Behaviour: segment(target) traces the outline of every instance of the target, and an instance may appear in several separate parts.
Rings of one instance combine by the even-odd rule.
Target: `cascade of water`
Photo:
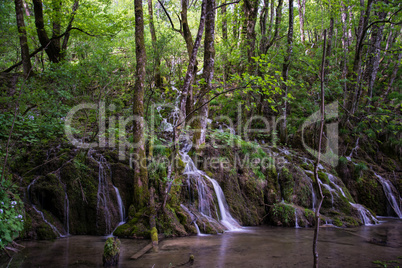
[[[332,174],[328,173],[325,174],[329,177],[328,178],[333,185],[337,188],[339,192],[341,192],[342,195],[346,198],[347,198],[346,195],[343,190],[341,186],[340,186],[336,183],[336,179]]]
[[[205,176],[213,185],[218,201],[219,208],[221,213],[221,223],[229,230],[234,230],[240,228],[240,226],[237,222],[231,215],[223,192],[222,189],[217,182],[217,181],[205,175]]]
[[[99,155],[99,161],[94,158],[89,152],[91,158],[98,163],[99,170],[98,175],[98,180],[97,203],[97,215],[96,224],[97,228],[99,227],[98,218],[102,218],[102,213],[103,211],[103,216],[105,223],[105,233],[109,233],[112,231],[110,218],[110,213],[108,205],[110,200],[108,183],[107,178],[107,170],[111,172],[110,166],[108,164],[106,159],[101,155]]]
[[[374,172],[375,175],[379,180],[383,187],[384,192],[387,199],[389,203],[397,215],[398,217],[402,219],[402,213],[401,208],[402,200],[400,196],[396,198],[395,193],[397,193],[398,192],[390,181],[386,179]],[[399,199],[399,203],[398,201],[397,199]]]
[[[32,206],[36,212],[40,214],[43,220],[46,224],[50,226],[54,233],[60,237],[65,237],[65,235],[63,235],[59,232],[57,228],[49,222],[47,221],[42,211],[38,210],[35,205],[32,204]]]
[[[124,223],[125,216],[123,202],[119,191],[118,188],[113,185],[113,187],[116,193],[118,203],[120,218],[119,226],[120,225]]]
[[[40,215],[43,220],[53,231],[57,236],[61,237],[65,237],[65,235],[62,235],[55,226],[48,221],[46,219],[43,213],[43,212],[38,209],[37,208],[32,202],[30,194],[30,189],[32,185],[34,185],[37,179],[36,177],[28,186],[27,189],[28,194],[28,198],[31,203],[32,206],[37,213],[40,214]]]
[[[208,198],[208,187],[204,179],[205,178],[209,180],[212,184],[216,195],[219,207],[220,213],[220,223],[229,230],[234,230],[240,228],[240,226],[237,222],[231,215],[223,192],[217,181],[212,178],[208,177],[205,173],[197,169],[194,163],[187,153],[191,148],[191,144],[186,144],[180,152],[181,157],[183,162],[186,163],[184,174],[188,175],[197,180],[198,196],[199,206],[199,210],[203,215],[208,216],[207,218],[211,217],[210,203]]]
[[[295,228],[300,228],[300,226],[298,224],[297,210],[295,207]]]
[[[190,215],[192,222],[192,224],[193,222],[197,231],[197,235],[201,236],[202,235],[203,235],[200,230],[196,222],[196,218],[195,214],[190,211],[187,207],[182,204],[180,206]]]
[[[364,207],[362,205],[349,202],[351,206],[355,208],[359,213],[360,217],[361,220],[364,225],[370,225],[377,224],[379,223],[377,219]]]
[[[58,173],[57,171],[57,177],[60,183],[63,187],[62,187],[64,191],[65,195],[64,202],[64,227],[66,231],[66,235],[69,235],[69,229],[70,225],[69,218],[69,199],[67,194],[66,185],[62,182],[60,174],[60,170]]]

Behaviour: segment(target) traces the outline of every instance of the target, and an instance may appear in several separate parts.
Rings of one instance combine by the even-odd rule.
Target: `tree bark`
[[[305,4],[306,0],[298,0],[299,9],[299,13],[300,29],[301,42],[304,44],[305,42],[304,25],[305,13]]]
[[[148,4],[149,22],[151,36],[152,44],[155,56],[155,74],[154,78],[155,82],[155,85],[158,89],[162,84],[160,70],[160,66],[161,62],[159,52],[157,45],[157,40],[155,28],[153,18],[153,5],[152,0],[148,0]]]
[[[60,49],[54,41],[55,40],[50,40],[48,36],[44,27],[43,8],[42,0],[33,0],[35,17],[35,23],[39,41],[42,46],[45,50],[48,56],[50,61],[54,63],[58,63],[60,60]]]
[[[283,0],[278,0],[278,5],[276,9],[274,32],[274,33],[271,39],[264,52],[264,54],[266,54],[270,47],[273,45],[277,38],[279,34],[279,28],[281,21],[282,16],[282,12]]]
[[[147,203],[149,194],[148,191],[148,177],[146,165],[140,163],[146,163],[145,137],[144,106],[144,95],[146,72],[146,54],[144,36],[144,20],[142,4],[142,0],[134,0],[135,10],[135,32],[136,54],[136,79],[134,87],[134,93],[133,114],[135,118],[133,122],[133,140],[135,145],[134,148],[134,153],[138,155],[139,162],[134,165],[134,206],[138,209],[145,207]]]
[[[206,8],[206,0],[203,0],[202,5],[201,11],[199,28],[197,34],[192,50],[185,78],[183,85],[180,103],[181,117],[178,124],[183,124],[186,117],[186,108],[187,98],[189,93],[189,89],[193,80],[195,73],[196,58],[199,46],[200,46],[201,40],[203,33],[205,24]]]
[[[360,94],[360,89],[361,89],[360,85],[361,75],[361,63],[362,57],[361,57],[363,45],[364,40],[365,40],[369,16],[370,14],[373,0],[368,0],[366,10],[361,12],[361,16],[359,22],[359,26],[356,38],[356,50],[353,65],[353,72],[349,74],[348,83],[348,92],[347,108],[351,114],[354,114],[357,108]],[[362,8],[364,7],[364,0],[361,0]]]
[[[258,11],[259,0],[244,0],[243,2],[244,22],[242,32],[242,44],[243,50],[247,56],[248,70],[250,74],[253,72],[255,64],[253,59],[251,58],[255,56],[255,42],[256,38],[255,27],[257,19]]]
[[[368,52],[368,56],[366,72],[366,82],[368,79],[368,96],[369,98],[367,107],[371,104],[371,100],[373,97],[373,92],[374,82],[375,82],[379,67],[380,51],[381,43],[383,35],[383,30],[385,26],[384,24],[379,25],[377,24],[372,27],[371,41],[371,45]],[[384,20],[388,12],[383,11],[381,12],[375,12],[379,20]],[[389,1],[383,1],[386,3]],[[378,2],[380,1],[375,1]]]
[[[294,21],[293,4],[293,0],[289,0],[289,19],[287,39],[287,50],[285,55],[284,60],[282,71],[283,83],[283,95],[284,99],[283,116],[283,122],[281,134],[281,140],[286,143],[287,139],[287,127],[286,129],[287,121],[287,103],[286,99],[288,94],[288,87],[287,85],[290,62],[293,50],[293,31]]]
[[[27,34],[26,34],[24,18],[23,11],[23,5],[22,0],[15,0],[15,7],[17,24],[19,36],[21,50],[21,54],[23,69],[24,77],[29,77],[32,70],[32,67],[29,54],[29,49],[27,41]]]
[[[211,85],[214,73],[214,66],[215,50],[214,46],[215,26],[215,0],[207,0],[206,5],[206,17],[205,28],[204,51],[204,66],[203,77],[205,82],[200,93],[200,97],[198,101],[197,101],[199,106],[205,103],[209,100],[208,93],[211,89],[213,85]],[[194,134],[193,138],[193,142],[198,149],[201,144],[205,143],[207,122],[208,116],[209,106],[208,104],[203,106],[199,110],[199,115],[196,119],[198,123],[194,124],[199,127]]]
[[[66,31],[66,33],[63,40],[62,47],[62,58],[64,58],[65,57],[68,44],[68,43],[70,36],[70,31],[72,27],[72,24],[74,20],[76,12],[79,6],[79,0],[76,0],[73,5],[72,8],[71,17],[68,25]]]

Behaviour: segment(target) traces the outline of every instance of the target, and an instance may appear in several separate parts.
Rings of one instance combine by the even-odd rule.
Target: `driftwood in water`
[[[148,244],[143,248],[135,254],[130,257],[130,259],[134,259],[135,260],[139,258],[153,248],[153,242],[152,242]],[[159,235],[158,238],[159,241],[161,241],[164,237],[165,236]]]

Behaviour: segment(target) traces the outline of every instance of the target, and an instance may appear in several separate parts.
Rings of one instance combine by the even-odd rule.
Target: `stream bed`
[[[312,254],[312,239],[314,230],[310,228],[287,228],[263,226],[257,227],[245,227],[238,231],[227,232],[219,235],[195,236],[165,239],[160,244],[160,253],[147,253],[136,261],[129,258],[150,241],[142,240],[121,239],[122,243],[119,267],[169,267],[169,263],[175,266],[188,261],[190,254],[194,254],[195,260],[193,267],[311,267],[313,259]],[[381,224],[373,226],[366,226],[344,229],[324,226],[320,229],[319,240],[319,255],[320,267],[377,267],[371,262],[377,260],[399,260],[402,264],[402,220],[394,218],[380,218]],[[4,256],[0,259],[0,267],[102,267],[102,256],[103,248],[106,237],[94,236],[72,236],[52,241],[18,241],[26,247],[10,260]]]

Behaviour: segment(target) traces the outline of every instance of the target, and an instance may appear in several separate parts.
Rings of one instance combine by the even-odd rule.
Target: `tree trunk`
[[[19,36],[21,51],[21,56],[22,60],[24,77],[26,78],[29,77],[32,70],[32,67],[30,59],[28,43],[27,42],[27,34],[26,34],[24,18],[23,11],[23,5],[22,0],[15,0],[15,7],[17,24]]]
[[[281,21],[282,16],[282,12],[283,0],[278,0],[278,5],[276,9],[274,33],[271,39],[264,52],[262,53],[266,54],[270,47],[273,45],[277,38],[279,34],[279,28]]]
[[[204,29],[205,23],[206,9],[205,5],[206,5],[205,0],[203,0],[202,5],[201,11],[199,28],[197,34],[193,47],[186,74],[182,89],[182,91],[180,103],[181,117],[178,124],[183,124],[186,117],[186,105],[190,87],[193,80],[195,74],[195,70],[196,60],[198,49],[200,45]]]
[[[33,0],[35,17],[35,23],[38,36],[40,43],[45,49],[50,61],[54,63],[58,63],[60,60],[60,49],[55,42],[51,41],[48,36],[44,27],[43,8],[42,0]]]
[[[287,141],[287,127],[286,129],[287,121],[287,103],[286,99],[288,94],[288,86],[287,86],[289,67],[293,49],[293,26],[294,22],[293,5],[293,0],[289,0],[289,19],[287,39],[287,50],[284,59],[283,67],[282,72],[283,82],[283,96],[284,100],[283,115],[283,122],[281,134],[281,140],[286,143]]]
[[[144,107],[144,95],[146,72],[146,54],[144,36],[144,20],[142,4],[142,0],[134,0],[135,10],[135,32],[136,54],[136,79],[134,87],[134,93],[133,114],[135,118],[133,122],[133,129],[134,153],[138,155],[139,160],[134,167],[134,204],[137,209],[140,209],[146,206],[148,199],[148,177],[146,163],[145,136]]]
[[[376,78],[379,67],[380,51],[381,43],[383,35],[384,24],[379,25],[377,24],[372,27],[371,41],[371,45],[368,52],[368,56],[366,72],[366,82],[368,79],[368,96],[369,98],[367,107],[371,104],[371,100],[373,96],[373,88]],[[387,12],[376,12],[376,16],[378,17],[378,20],[384,20],[386,16]],[[387,3],[387,1],[384,2]]]
[[[299,13],[300,29],[301,41],[304,45],[305,41],[304,27],[305,9],[305,4],[306,0],[298,0],[299,9]]]
[[[162,81],[161,82],[160,68],[160,64],[161,62],[159,52],[157,45],[157,40],[156,33],[154,25],[153,16],[153,5],[152,0],[148,0],[148,4],[149,22],[151,36],[153,49],[154,49],[155,57],[155,75],[154,79],[155,81],[155,85],[157,88],[161,87]]]
[[[79,0],[76,0],[73,5],[72,8],[71,17],[68,25],[66,29],[66,34],[64,37],[62,45],[62,58],[64,58],[65,57],[67,48],[70,35],[70,31],[72,27],[72,23],[73,23],[76,12],[79,6]]]
[[[318,257],[319,257],[317,249],[317,245],[319,232],[320,220],[320,210],[323,200],[323,196],[321,186],[319,181],[318,172],[318,166],[320,162],[321,147],[322,141],[324,124],[325,116],[325,98],[324,93],[325,59],[325,54],[326,50],[323,48],[323,53],[321,67],[321,102],[320,109],[321,117],[319,139],[318,147],[317,160],[314,166],[314,177],[315,179],[314,184],[314,188],[318,190],[319,196],[317,207],[315,211],[315,226],[314,235],[313,246],[314,268],[318,268]],[[325,48],[326,44],[326,30],[324,30],[324,43],[323,47]]]
[[[222,37],[225,48],[226,47],[228,46],[228,38],[227,19],[227,12],[226,5],[225,5],[221,8],[222,22]],[[223,68],[224,68],[223,72],[224,78],[224,82],[226,82],[228,78],[230,70],[229,71],[229,66],[227,54],[225,53],[223,53]]]
[[[358,107],[358,103],[360,94],[361,67],[361,63],[362,57],[361,57],[363,45],[364,40],[365,40],[369,16],[370,14],[373,0],[368,0],[366,11],[362,11],[361,16],[359,22],[359,26],[356,38],[356,50],[353,65],[353,72],[349,74],[348,83],[348,92],[347,108],[351,114],[354,114]],[[364,0],[361,0],[362,8],[364,7]]]
[[[204,66],[203,77],[205,82],[200,93],[200,97],[198,101],[198,105],[201,105],[207,102],[209,98],[207,93],[211,90],[212,86],[211,85],[214,73],[214,61],[215,55],[214,40],[215,30],[214,32],[215,24],[215,0],[206,0],[206,15],[205,28],[204,51]],[[201,144],[205,143],[207,122],[208,116],[209,105],[207,104],[199,109],[199,115],[196,119],[198,123],[194,124],[199,127],[194,134],[193,138],[193,142],[198,150]]]
[[[244,22],[242,32],[242,48],[245,54],[247,55],[248,71],[250,74],[253,72],[255,64],[253,59],[251,58],[255,56],[255,39],[256,41],[255,25],[257,20],[259,0],[244,0],[243,2]]]

